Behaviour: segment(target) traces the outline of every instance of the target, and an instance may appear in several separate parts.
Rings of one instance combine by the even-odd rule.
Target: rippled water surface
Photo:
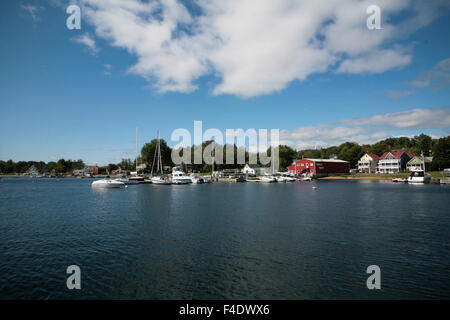
[[[410,185],[376,182],[344,181],[265,184],[249,183],[218,183],[206,185],[165,186],[161,185],[137,185],[118,190],[91,190],[89,179],[46,179],[4,178],[0,183],[0,299],[28,298],[35,299],[92,299],[97,298],[134,299],[235,299],[372,298],[450,298],[450,187],[437,185]],[[66,267],[73,264],[81,267],[81,290],[67,290],[66,285]],[[374,264],[381,267],[381,290],[368,290],[366,286],[366,267]]]

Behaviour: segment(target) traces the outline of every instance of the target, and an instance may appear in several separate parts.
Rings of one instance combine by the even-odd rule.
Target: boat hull
[[[120,188],[125,186],[126,185],[122,182],[110,180],[97,180],[92,183],[92,188],[101,188],[105,189],[116,188]]]

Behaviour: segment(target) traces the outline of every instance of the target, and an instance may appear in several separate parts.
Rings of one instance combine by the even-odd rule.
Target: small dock
[[[222,178],[218,178],[218,182],[245,182],[246,180],[242,177],[231,177],[227,178],[221,177]]]

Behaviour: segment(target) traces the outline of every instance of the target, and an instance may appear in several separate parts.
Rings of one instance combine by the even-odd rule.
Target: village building
[[[99,173],[99,167],[97,166],[91,166],[93,167],[89,167],[89,173],[93,175],[98,175]]]
[[[262,175],[271,174],[273,173],[271,167],[259,167],[256,165],[252,165],[246,164],[242,170],[240,171],[244,174],[246,174],[252,176]]]
[[[422,157],[414,156],[411,160],[410,159],[406,165],[407,170],[411,171],[420,170],[425,170],[426,167],[431,164],[432,160],[433,157],[426,157],[422,158]],[[424,164],[424,159],[425,161],[425,167]]]
[[[410,159],[414,157],[413,153],[401,151],[394,152],[386,152],[379,158],[377,172],[383,174],[387,174],[398,173],[401,171],[406,170],[406,165]]]
[[[33,164],[26,172],[24,175],[35,176],[39,175],[39,171],[37,169]]]
[[[116,175],[128,175],[130,171],[129,170],[125,170],[123,169],[119,166],[116,170],[112,170],[111,174]]]
[[[77,169],[72,171],[73,176],[88,176],[90,175],[90,171],[89,167],[86,167],[82,169]]]
[[[366,153],[359,159],[358,164],[358,172],[363,173],[376,173],[378,161],[380,157],[378,155],[371,153]]]
[[[348,174],[350,169],[350,163],[347,161],[336,159],[310,159],[306,159],[296,160],[294,164],[288,167],[288,172],[291,174],[300,175],[321,176],[325,176],[331,174]]]

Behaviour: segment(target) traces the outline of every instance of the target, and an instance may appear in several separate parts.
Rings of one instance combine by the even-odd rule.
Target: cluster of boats
[[[137,176],[125,177],[113,179],[107,179],[97,180],[92,183],[92,187],[109,188],[116,188],[125,187],[129,185],[149,183],[159,185],[184,184],[192,184],[190,183],[198,184],[211,182],[211,179],[207,177],[201,177],[200,175],[194,174],[188,175],[176,167],[173,171],[171,177],[166,176],[162,175],[156,175],[148,178],[144,176]]]
[[[126,187],[129,185],[149,183],[158,185],[185,184],[197,184],[210,183],[213,179],[209,176],[201,176],[195,173],[188,175],[176,167],[173,171],[171,177],[160,175],[149,178],[142,176],[135,176],[112,179],[103,179],[92,182],[92,188],[117,188]],[[298,178],[286,175],[267,175],[260,177],[251,178],[241,181],[267,183],[284,182],[311,181],[311,177],[304,177]]]

